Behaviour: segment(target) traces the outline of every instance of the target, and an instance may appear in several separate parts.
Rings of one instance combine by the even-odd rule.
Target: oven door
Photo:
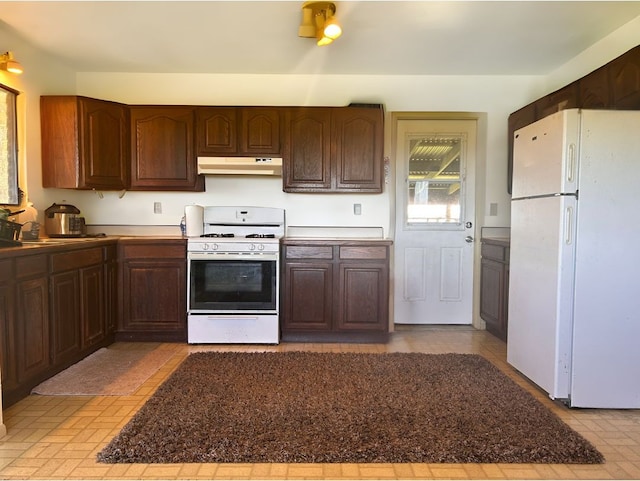
[[[188,313],[240,313],[249,311],[259,313],[277,313],[279,289],[277,279],[279,264],[277,253],[269,254],[188,253]]]

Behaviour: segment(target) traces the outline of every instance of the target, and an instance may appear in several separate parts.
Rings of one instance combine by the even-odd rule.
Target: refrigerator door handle
[[[574,143],[570,143],[568,146],[567,163],[566,162],[567,168],[567,182],[573,182],[575,174],[574,170],[575,170],[576,151],[576,147]]]
[[[565,209],[565,229],[564,227],[565,235],[565,244],[570,245],[573,243],[573,208],[574,207],[570,206]]]

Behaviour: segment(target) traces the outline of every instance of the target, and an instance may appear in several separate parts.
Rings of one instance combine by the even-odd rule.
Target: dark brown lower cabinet
[[[481,251],[482,256],[481,263],[480,308],[480,316],[486,322],[486,330],[506,342],[508,331],[508,301],[509,279],[509,240],[484,238],[482,242]]]
[[[16,259],[16,300],[14,332],[15,332],[16,354],[17,382],[21,384],[39,380],[51,365],[50,355],[49,334],[50,321],[49,312],[48,275],[47,255],[39,255]]]
[[[0,334],[1,366],[2,386],[4,390],[10,390],[15,389],[17,382],[16,362],[15,321],[15,268],[13,259],[0,260]]]
[[[105,297],[103,294],[105,289],[105,280],[104,267],[102,264],[81,269],[80,273],[82,320],[81,331],[82,335],[81,344],[83,348],[89,347],[99,342],[106,337],[106,320]]]
[[[81,321],[80,284],[78,270],[57,273],[51,276],[51,310],[53,319],[58,321],[52,325],[52,356],[55,362],[63,362],[75,356],[81,348]]]
[[[85,354],[91,351],[92,347],[111,340],[107,326],[107,305],[113,301],[106,289],[107,247],[97,246],[75,251],[55,253],[50,255],[51,275],[50,279],[52,327],[52,357],[55,364],[75,362],[79,354]]]
[[[284,336],[296,331],[307,332],[331,332],[333,324],[333,262],[311,261],[302,259],[292,260],[296,258],[293,252],[304,254],[304,248],[295,250],[296,246],[286,246],[284,252],[288,252],[289,258],[285,260],[284,271],[282,301],[282,330]],[[324,247],[328,252],[332,259],[332,247]]]
[[[180,239],[121,239],[119,243],[120,275],[120,312],[116,340],[165,341],[185,342],[187,338],[186,329],[186,240]]]
[[[79,244],[31,250],[26,249],[18,255],[0,260],[0,348],[2,352],[2,394],[4,407],[8,407],[29,394],[33,387],[98,349],[113,342],[113,335],[107,324],[107,306],[114,306],[117,299],[107,288],[108,271],[110,255],[115,262],[116,240],[84,247]]]
[[[281,333],[283,341],[336,342],[344,341],[361,342],[385,342],[389,337],[389,241],[288,240],[283,240],[283,273],[281,285]]]
[[[388,331],[388,301],[389,295],[388,278],[389,268],[386,259],[382,262],[376,262],[371,259],[364,263],[359,260],[353,260],[339,263],[338,291],[339,297],[337,301],[338,310],[336,318],[336,324],[339,330],[355,332],[370,330]],[[367,256],[369,252],[365,250],[361,253]],[[375,257],[376,253],[373,249],[370,253]],[[374,249],[386,250],[383,246]]]
[[[117,244],[105,246],[105,283],[104,287],[105,291],[105,318],[107,333],[110,337],[116,332],[118,315],[118,284],[119,280],[118,275],[118,256]]]

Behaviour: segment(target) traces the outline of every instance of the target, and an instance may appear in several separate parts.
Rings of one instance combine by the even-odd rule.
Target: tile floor
[[[506,345],[488,333],[468,327],[452,326],[448,327],[402,326],[395,332],[387,345],[347,344],[308,344],[286,343],[275,346],[190,346],[183,344],[170,344],[175,351],[171,359],[133,395],[117,397],[30,396],[6,410],[4,414],[8,435],[0,440],[0,479],[427,479],[640,479],[640,410],[572,410],[553,402],[517,374],[506,363]],[[555,412],[566,422],[592,442],[606,456],[606,463],[599,465],[477,464],[179,464],[126,464],[112,465],[98,464],[95,460],[96,453],[112,438],[163,381],[189,353],[198,350],[259,350],[282,351],[294,350],[372,352],[478,353],[486,357]]]

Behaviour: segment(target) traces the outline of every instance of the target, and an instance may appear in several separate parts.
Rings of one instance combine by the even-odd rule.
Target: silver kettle
[[[57,204],[55,203],[45,210],[45,228],[46,234],[50,237],[69,237],[82,235],[84,230],[84,218],[79,216],[80,210],[75,206],[67,204]]]

